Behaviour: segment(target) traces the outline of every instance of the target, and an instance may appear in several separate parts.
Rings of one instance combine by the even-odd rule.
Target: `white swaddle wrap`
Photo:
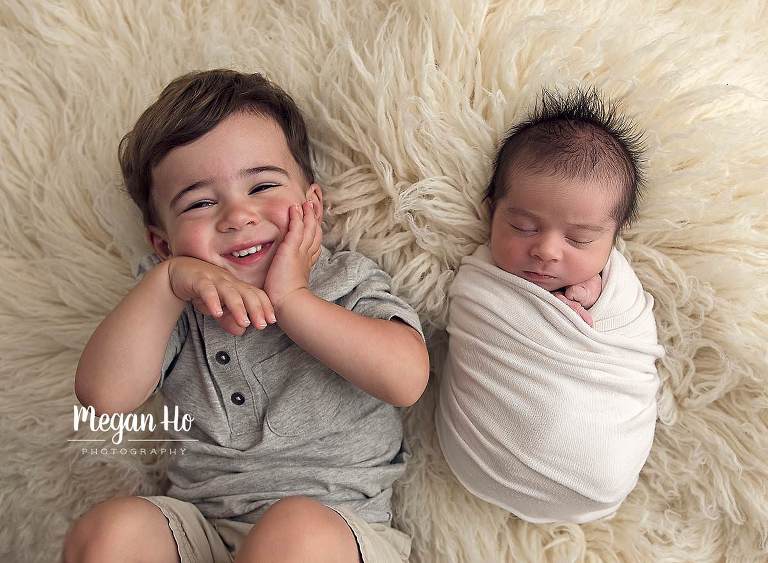
[[[465,257],[450,291],[449,351],[442,377],[436,424],[441,446],[451,469],[466,488],[475,495],[531,522],[585,522],[612,514],[632,490],[650,450],[655,428],[658,378],[654,361],[665,353],[657,341],[652,297],[645,292],[626,259],[614,248],[603,272],[603,292],[591,310],[595,328],[589,327],[576,313],[546,290],[494,266],[488,245],[481,245],[472,256]]]

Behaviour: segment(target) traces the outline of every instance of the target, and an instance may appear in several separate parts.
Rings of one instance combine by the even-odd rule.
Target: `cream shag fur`
[[[137,213],[121,192],[116,156],[117,141],[171,78],[194,69],[225,67],[264,72],[292,93],[308,115],[318,174],[326,191],[327,246],[356,249],[370,256],[394,276],[395,288],[417,309],[429,332],[435,374],[427,393],[406,417],[415,456],[396,492],[397,523],[414,536],[413,562],[573,561],[753,561],[768,558],[768,406],[766,360],[768,333],[768,228],[766,186],[768,175],[768,10],[765,2],[509,0],[402,0],[398,2],[301,0],[247,2],[92,0],[53,3],[6,0],[0,6],[0,323],[0,480],[0,561],[56,561],[68,523],[97,501],[116,495],[159,492],[166,456],[83,456],[72,442],[73,374],[82,347],[98,322],[131,286],[130,265],[145,249]],[[458,263],[487,235],[481,199],[497,141],[507,127],[521,117],[543,85],[565,88],[577,84],[596,85],[620,102],[648,133],[649,186],[638,220],[621,245],[655,300],[660,337],[669,354],[661,363],[660,422],[652,452],[635,491],[614,518],[587,525],[529,525],[465,493],[449,472],[436,443],[432,415],[444,342],[448,289]]]

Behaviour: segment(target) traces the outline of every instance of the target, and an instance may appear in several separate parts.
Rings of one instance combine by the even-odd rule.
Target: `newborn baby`
[[[451,470],[470,492],[531,522],[586,522],[613,514],[634,487],[651,447],[655,427],[658,378],[654,362],[665,353],[657,340],[652,297],[645,291],[625,258],[613,247],[620,231],[634,219],[641,183],[638,134],[612,109],[607,109],[595,91],[575,91],[561,98],[545,91],[533,116],[510,131],[499,152],[487,195],[491,212],[490,241],[464,259],[450,291],[449,352],[442,378],[436,423],[441,446]]]

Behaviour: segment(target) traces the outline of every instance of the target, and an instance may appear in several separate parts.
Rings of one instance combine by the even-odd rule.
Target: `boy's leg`
[[[241,546],[235,559],[235,563],[281,563],[310,561],[320,563],[327,562],[361,563],[357,542],[351,529],[340,515],[331,509],[311,499],[304,497],[290,497],[278,501],[269,508],[253,527]]]
[[[108,500],[96,505],[73,524],[66,536],[63,555],[64,563],[115,562],[173,563],[179,561],[177,547],[166,518],[159,509],[146,500],[136,497],[121,497]]]

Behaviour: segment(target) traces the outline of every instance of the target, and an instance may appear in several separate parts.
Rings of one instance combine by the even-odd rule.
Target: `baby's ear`
[[[167,259],[172,255],[167,236],[164,231],[154,226],[148,226],[146,234],[148,241],[157,255],[163,259]]]

